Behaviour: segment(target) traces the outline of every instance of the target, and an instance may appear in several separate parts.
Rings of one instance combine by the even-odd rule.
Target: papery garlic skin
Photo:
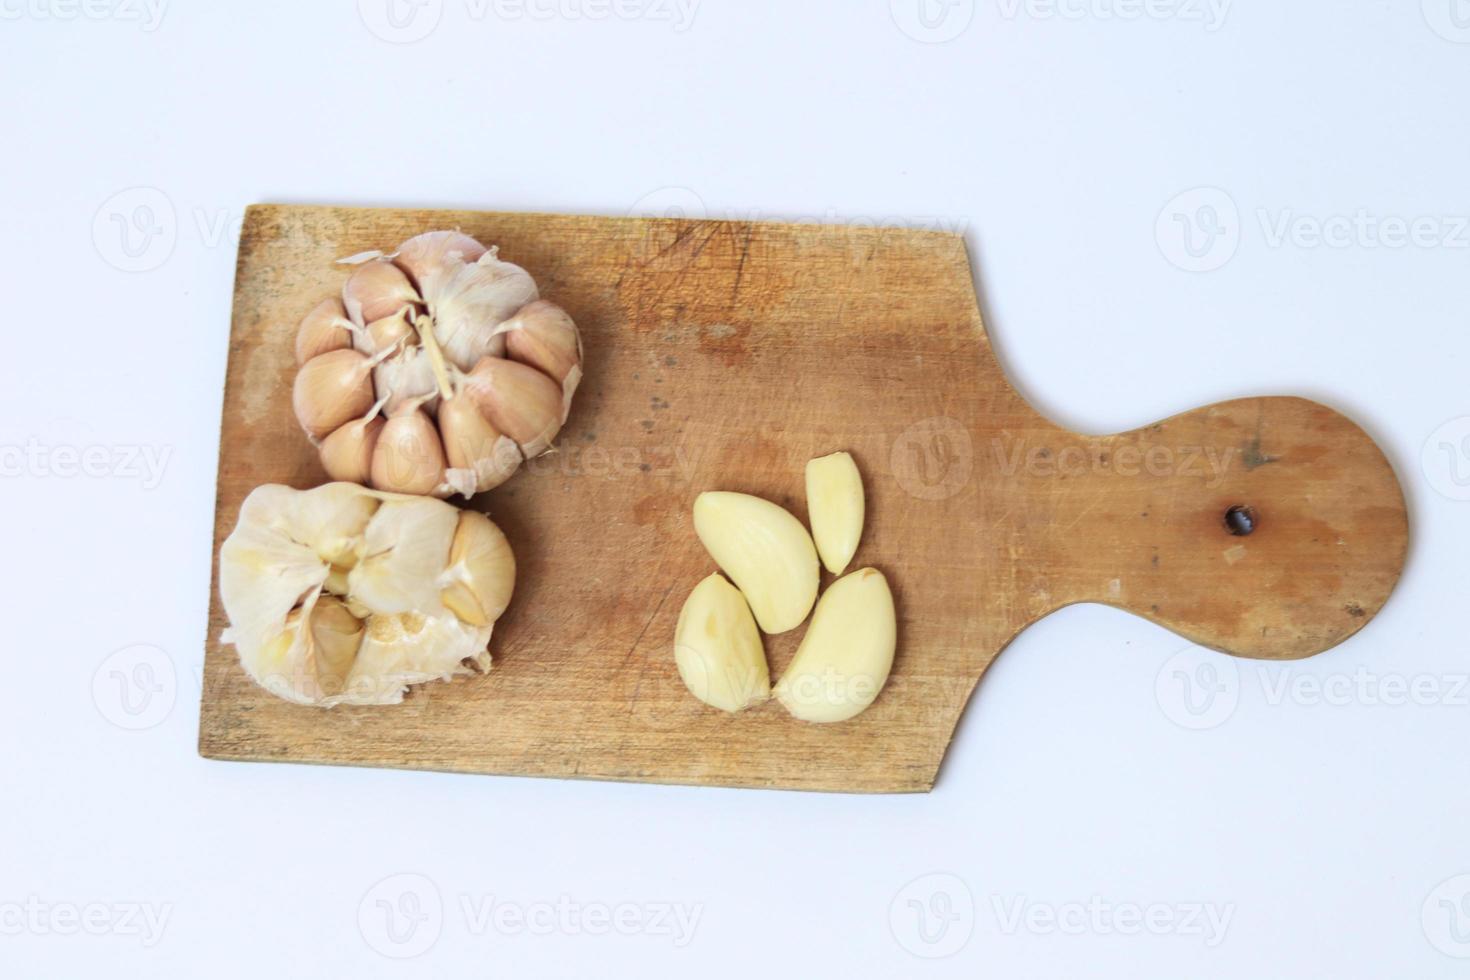
[[[526,460],[547,452],[565,422],[582,375],[583,346],[575,324],[559,306],[541,298],[530,274],[461,232],[441,231],[415,235],[390,255],[369,251],[342,261],[354,265],[339,301],[325,300],[304,319],[295,342],[300,365],[294,401],[299,423],[320,447],[331,476],[361,473],[360,451],[370,455],[364,482],[377,489],[443,496],[472,494],[498,486]],[[339,429],[381,413],[386,424],[332,440]],[[370,382],[360,378],[370,368]]]
[[[236,646],[242,666],[258,684],[286,700],[305,705],[398,704],[408,686],[488,670],[492,659],[487,648],[493,625],[509,601],[515,574],[514,558],[500,530],[481,513],[463,512],[435,498],[380,492],[350,483],[332,483],[306,491],[266,484],[246,497],[237,525],[221,547],[219,573],[221,599],[231,625],[222,639]],[[445,586],[457,582],[473,583],[481,600],[475,615],[465,619],[440,598]],[[460,541],[462,524],[476,529],[470,547]]]
[[[835,575],[841,575],[853,558],[859,545],[864,520],[865,502],[861,476],[851,456],[844,451],[808,461],[805,473],[808,513],[814,542],[824,567]]]
[[[866,567],[837,580],[823,593],[795,656],[775,687],[775,696],[792,715],[803,721],[826,723],[844,721],[862,712],[878,697],[890,673],[896,647],[896,616],[891,592],[881,571]]]
[[[799,626],[816,600],[819,581],[818,558],[812,539],[800,521],[783,508],[765,499],[742,493],[717,491],[701,493],[694,504],[694,525],[698,537],[717,564],[743,593],[762,631],[773,635]]]
[[[675,630],[675,662],[681,678],[690,692],[706,704],[727,712],[736,712],[770,697],[769,675],[761,638],[748,604],[742,593],[716,572],[700,582],[685,601]]]

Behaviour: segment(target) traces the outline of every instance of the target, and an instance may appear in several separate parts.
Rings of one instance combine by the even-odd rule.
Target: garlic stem
[[[446,400],[451,399],[454,394],[444,356],[433,330],[433,318],[430,314],[415,318],[414,324],[429,358],[431,368],[435,376],[442,398]]]

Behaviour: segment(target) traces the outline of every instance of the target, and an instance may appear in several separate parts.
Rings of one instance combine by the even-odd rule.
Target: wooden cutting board
[[[1068,603],[1096,601],[1134,612],[1203,645],[1250,658],[1298,659],[1332,647],[1362,628],[1388,598],[1406,557],[1407,517],[1401,490],[1385,457],[1359,427],[1327,407],[1297,398],[1252,398],[1201,408],[1120,436],[1084,437],[1046,422],[1007,384],[982,326],[963,239],[949,234],[889,228],[269,205],[249,208],[240,243],[218,476],[215,557],[249,490],[268,481],[306,488],[326,479],[291,413],[292,337],[300,317],[346,278],[336,258],[396,244],[420,231],[459,227],[524,266],[582,328],[588,369],[557,451],[471,504],[490,513],[511,538],[520,568],[515,600],[491,640],[496,664],[488,676],[416,688],[400,706],[325,710],[291,705],[256,688],[218,638],[226,622],[213,584],[199,748],[208,757],[693,784],[877,792],[929,790],[975,682],[1018,631]],[[733,716],[706,708],[685,691],[672,660],[673,625],[688,591],[714,568],[692,531],[691,502],[704,489],[742,490],[776,500],[804,519],[803,464],[833,450],[850,450],[865,476],[869,513],[856,564],[880,567],[893,585],[899,616],[899,649],[889,685],[868,712],[845,724],[800,724],[773,702]],[[794,652],[801,629],[766,641],[774,681]],[[1226,513],[1248,507],[1254,533],[1233,534]]]

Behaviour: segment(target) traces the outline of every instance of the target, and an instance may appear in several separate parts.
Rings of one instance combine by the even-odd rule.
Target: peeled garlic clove
[[[777,699],[798,719],[813,722],[838,722],[856,716],[874,701],[889,677],[896,646],[896,618],[892,596],[883,574],[875,569],[865,567],[834,582],[823,595],[795,656],[774,689]]]
[[[467,496],[498,486],[518,469],[522,461],[521,452],[514,441],[500,432],[486,419],[470,396],[462,393],[440,404],[437,419],[450,469],[451,483],[457,469],[467,474],[466,485],[469,489],[458,488]]]
[[[498,619],[510,602],[515,582],[515,561],[509,544],[501,530],[482,513],[462,510],[451,547],[445,585],[440,595],[442,603],[462,620],[476,626],[486,626]]]
[[[685,601],[675,630],[675,660],[680,676],[691,693],[706,704],[724,711],[735,712],[769,698],[769,675],[761,639],[745,597],[716,572],[700,582]]]
[[[808,461],[805,472],[808,512],[815,544],[824,566],[833,574],[841,575],[856,552],[863,527],[865,503],[861,477],[851,456],[844,451]]]
[[[360,326],[391,316],[408,305],[420,302],[420,297],[403,271],[387,259],[376,259],[363,264],[354,271],[343,287],[343,305],[352,322]]]
[[[531,366],[500,358],[486,357],[465,377],[463,390],[472,398],[491,425],[512,438],[521,448],[527,458],[534,458],[547,450],[560,429],[563,418],[561,388],[550,378]]]
[[[334,430],[322,441],[319,452],[324,469],[332,480],[366,484],[370,477],[372,460],[377,443],[386,422],[380,415],[352,421]]]
[[[571,371],[581,363],[581,346],[578,332],[570,316],[556,304],[546,300],[537,300],[528,304],[497,329],[505,334],[509,358],[536,368],[560,383],[564,383]]]
[[[713,559],[741,590],[763,632],[774,634],[788,631],[803,622],[815,601],[819,583],[818,559],[811,537],[798,519],[776,504],[748,494],[725,492],[706,492],[699,495],[694,506],[694,522],[697,535]]]
[[[298,367],[322,353],[350,347],[352,343],[351,332],[341,302],[334,298],[329,298],[320,303],[302,320],[297,332],[295,342],[295,354]]]
[[[445,464],[443,448],[434,425],[423,410],[414,405],[404,405],[387,421],[380,433],[373,451],[370,467],[371,483],[375,488],[409,494],[431,494],[443,483]]]
[[[314,438],[322,438],[350,420],[364,415],[372,406],[374,398],[371,376],[372,364],[368,358],[354,350],[340,349],[320,354],[305,363],[297,373],[293,387],[293,405],[298,422]]]

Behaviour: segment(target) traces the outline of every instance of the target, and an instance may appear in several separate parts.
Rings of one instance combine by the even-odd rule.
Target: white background
[[[1465,590],[1470,512],[1470,336],[1467,321],[1470,5],[1458,0],[1176,2],[1113,0],[927,0],[780,3],[529,0],[529,5],[433,0],[393,29],[383,1],[169,2],[160,18],[121,0],[0,0],[4,306],[0,431],[6,554],[0,890],[0,972],[8,977],[783,976],[1465,976],[1469,966],[1470,862]],[[208,762],[195,753],[221,391],[237,228],[245,205],[262,200],[624,213],[633,210],[944,226],[967,234],[994,343],[1019,388],[1052,418],[1087,432],[1119,431],[1222,398],[1261,393],[1306,393],[1350,413],[1382,443],[1410,497],[1415,541],[1403,582],[1385,611],[1351,642],[1302,664],[1272,667],[1199,653],[1163,630],[1105,607],[1073,607],[1029,629],[981,684],[932,795],[888,798],[711,790]],[[556,906],[621,911],[626,932],[597,935]],[[396,946],[378,901],[400,911],[421,897],[420,931]],[[532,930],[477,916],[487,902],[554,919]],[[688,936],[658,918],[675,905],[699,917]],[[66,454],[95,446],[91,476]],[[124,465],[129,446],[159,467]],[[1419,684],[1416,704],[1392,684]]]

